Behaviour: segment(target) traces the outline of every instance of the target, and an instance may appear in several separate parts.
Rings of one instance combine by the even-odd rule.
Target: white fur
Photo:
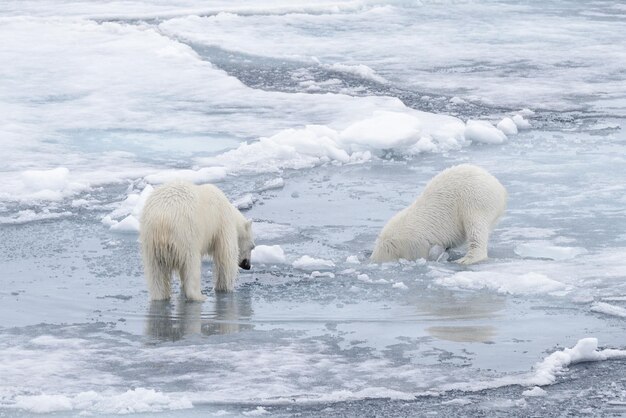
[[[468,242],[468,253],[456,262],[463,264],[472,264],[487,258],[487,246],[489,234],[506,208],[507,192],[497,179],[482,168],[473,165],[463,164],[446,169],[431,180],[413,204],[396,214],[384,227],[377,240],[371,259],[375,262],[387,262],[401,259],[414,260],[428,257],[431,247],[439,245],[445,248],[452,248]]]
[[[183,291],[187,299],[201,301],[207,298],[201,294],[201,258],[205,255],[211,255],[213,259],[213,273],[214,287],[216,291],[232,291],[237,277],[238,265],[244,259],[250,260],[250,251],[254,246],[252,239],[251,224],[229,201],[219,189],[212,185],[196,185],[182,181],[175,181],[157,188],[148,198],[144,207],[141,220],[140,237],[145,272],[151,300],[162,300],[170,298],[171,276],[173,271],[178,271]]]

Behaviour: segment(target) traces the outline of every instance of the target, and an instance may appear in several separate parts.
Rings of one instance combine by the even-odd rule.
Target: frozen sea
[[[626,21],[626,6],[621,1],[375,1],[165,1],[3,0],[0,11],[0,416],[154,415],[171,416],[626,416]],[[187,303],[176,294],[170,302],[149,303],[140,259],[137,229],[143,201],[155,186],[179,176],[197,183],[215,182],[253,221],[258,251],[249,272],[242,271],[234,294],[213,293],[210,260],[203,264],[204,303]],[[491,171],[509,191],[508,211],[491,236],[488,261],[466,268],[450,262],[463,254],[462,248],[414,262],[374,265],[367,262],[378,232],[394,213],[411,203],[434,174],[458,163],[474,163]]]

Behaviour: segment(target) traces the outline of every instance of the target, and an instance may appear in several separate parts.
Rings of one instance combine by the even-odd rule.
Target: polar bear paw
[[[463,265],[469,265],[477,263],[486,259],[487,258],[482,258],[478,259],[473,257],[467,256],[465,256],[455,261],[457,263]]]
[[[200,293],[197,294],[187,295],[186,296],[186,297],[188,301],[197,302],[204,302],[207,298],[208,297]]]

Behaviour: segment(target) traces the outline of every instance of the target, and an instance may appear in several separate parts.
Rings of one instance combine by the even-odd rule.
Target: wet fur
[[[250,250],[254,247],[251,230],[251,225],[218,188],[212,185],[195,185],[181,180],[158,187],[148,198],[144,207],[141,219],[140,236],[145,273],[151,300],[162,300],[170,298],[172,273],[177,272],[180,278],[183,291],[188,300],[202,301],[206,298],[201,292],[201,261],[203,256],[210,255],[213,259],[213,278],[215,291],[233,291],[239,264],[247,260],[249,269]]]
[[[489,234],[506,209],[507,192],[497,179],[482,168],[473,165],[463,164],[446,169],[431,180],[413,204],[396,214],[385,226],[377,239],[371,260],[378,263],[394,261],[400,259],[415,260],[419,258],[427,258],[431,247],[438,244],[444,248],[453,248],[467,242],[468,246],[467,254],[456,262],[463,264],[471,264],[487,259],[487,247]]]

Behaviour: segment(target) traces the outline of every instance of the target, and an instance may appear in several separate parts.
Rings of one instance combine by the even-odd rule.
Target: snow
[[[560,282],[550,278],[543,274],[531,272],[519,275],[489,271],[479,272],[464,271],[453,274],[452,276],[439,278],[435,280],[436,284],[446,287],[464,289],[487,289],[495,291],[499,293],[518,295],[541,294],[548,294],[559,291],[567,290],[568,286]]]
[[[602,20],[601,28],[597,28],[599,20],[583,16],[588,10],[583,4],[564,8],[556,21],[548,11],[531,5],[524,7],[512,2],[493,4],[457,3],[452,11],[448,2],[427,5],[376,4],[369,7],[361,3],[350,4],[358,9],[345,13],[339,5],[335,13],[304,14],[259,14],[198,17],[194,16],[168,20],[159,26],[166,32],[203,45],[216,45],[227,50],[284,60],[309,60],[312,56],[325,63],[335,62],[346,65],[367,65],[383,77],[429,92],[448,92],[465,97],[473,96],[489,104],[513,107],[570,108],[576,106],[577,96],[571,92],[606,93],[617,97],[625,91],[618,81],[608,76],[620,68],[624,53],[611,47],[623,43],[619,22]],[[604,62],[605,69],[587,63]],[[520,17],[532,14],[533,18],[521,22]],[[572,54],[571,45],[578,45],[577,55]],[[485,25],[491,29],[487,32],[478,29]],[[554,9],[562,6],[556,1]]]
[[[0,224],[21,224],[50,219],[57,219],[74,215],[71,211],[53,212],[46,208],[45,208],[39,212],[28,209],[21,210],[16,213],[9,216],[0,216]]]
[[[518,133],[518,129],[516,124],[515,123],[511,118],[507,117],[505,117],[497,124],[497,128],[501,131],[506,135],[515,135]]]
[[[584,362],[598,361],[602,361],[610,359],[621,359],[626,358],[626,351],[610,349],[598,350],[598,342],[597,338],[585,338],[578,341],[574,347],[570,348],[566,348],[561,351],[557,351],[549,355],[542,361],[536,364],[534,368],[533,375],[527,381],[537,386],[549,385],[555,382],[558,374],[564,372],[566,368],[573,364]]]
[[[257,408],[253,410],[241,412],[245,416],[258,416],[265,415],[269,413],[264,407],[258,406]]]
[[[330,70],[343,72],[346,73],[351,74],[380,83],[385,83],[388,81],[379,75],[371,68],[365,65],[361,64],[353,65],[349,65],[338,63],[334,63],[332,64],[322,64],[322,67]]]
[[[207,167],[196,170],[164,170],[157,173],[146,176],[145,179],[148,183],[157,185],[175,180],[183,180],[197,184],[212,183],[221,181],[225,179],[227,174],[225,169],[221,167]]]
[[[468,120],[464,134],[466,139],[473,142],[492,144],[500,144],[506,141],[507,137],[502,131],[495,127],[489,122],[473,120]]]
[[[229,173],[250,172],[279,172],[286,169],[299,169],[315,167],[327,162],[343,163],[362,162],[369,160],[372,154],[379,154],[386,150],[394,150],[401,154],[411,155],[423,152],[441,152],[462,147],[465,143],[463,135],[467,131],[462,121],[453,117],[402,108],[398,111],[374,111],[371,117],[351,122],[343,129],[337,130],[325,125],[308,125],[303,128],[292,128],[281,131],[270,137],[261,138],[255,142],[242,144],[237,148],[214,157],[199,159],[201,164],[224,166]],[[486,129],[481,129],[481,140],[489,141],[495,133]]]
[[[353,255],[349,256],[348,256],[345,261],[350,264],[360,264],[360,262],[357,256]]]
[[[523,117],[527,118],[535,115],[535,112],[530,109],[526,108],[524,108],[517,112],[517,113]]]
[[[626,302],[626,296],[609,296],[611,297],[606,297],[602,298],[603,301],[624,302]]]
[[[284,179],[280,177],[274,179],[272,179],[265,182],[258,190],[259,192],[264,191],[278,189],[280,189],[284,187],[285,183]]]
[[[140,228],[140,223],[139,218],[134,215],[129,215],[119,221],[113,220],[107,215],[102,219],[102,223],[110,227],[111,231],[122,233],[138,233]]]
[[[83,339],[73,338],[58,338],[54,336],[50,335],[41,335],[41,336],[34,338],[30,341],[33,344],[42,346],[55,347],[63,347],[78,348],[89,342]]]
[[[61,395],[49,395],[41,394],[43,395],[29,396],[20,396],[16,397],[15,407],[21,409],[36,413],[47,413],[72,410],[73,408],[71,400],[65,396]]]
[[[450,99],[450,103],[457,105],[465,104],[468,103],[464,100],[460,98],[455,96]]]
[[[256,142],[242,144],[237,149],[227,152],[216,157],[203,160],[206,164],[217,164],[225,166],[231,172],[249,171],[258,172],[276,172],[285,169],[293,169],[310,168],[331,160],[346,163],[350,161],[350,155],[344,150],[330,137],[336,137],[336,132],[327,127],[310,125],[302,129],[287,129],[271,137],[263,138]]]
[[[246,210],[252,208],[256,200],[256,198],[251,194],[247,194],[237,199],[232,202],[235,207],[240,210]]]
[[[542,258],[556,260],[566,260],[575,258],[587,253],[586,249],[578,247],[569,247],[557,246],[547,241],[534,241],[518,244],[515,248],[515,252],[518,256],[526,258]]]
[[[414,143],[419,136],[421,124],[420,119],[408,114],[393,112],[377,112],[373,117],[360,121],[355,122],[340,133],[339,137],[343,143],[359,146],[365,149],[390,149],[404,147],[410,143]]]
[[[489,380],[476,380],[466,384],[449,384],[443,385],[443,390],[447,391],[454,390],[463,390],[475,392],[514,385],[520,385],[530,387],[524,396],[542,396],[545,390],[540,387],[554,384],[560,375],[566,373],[569,366],[584,362],[595,362],[626,358],[626,350],[612,349],[598,350],[598,338],[588,337],[578,340],[574,347],[555,351],[533,366],[532,371],[516,376],[506,376]]]
[[[278,245],[258,245],[252,250],[251,257],[251,263],[272,264],[286,264],[286,257],[283,249]]]
[[[199,169],[166,169],[144,157],[159,152],[177,162],[199,152],[200,162],[210,150],[223,150],[238,146],[242,138],[254,139],[308,124],[342,127],[355,120],[363,119],[380,110],[406,111],[406,107],[395,97],[355,97],[339,94],[312,95],[303,93],[292,94],[252,89],[201,58],[192,48],[168,37],[150,25],[131,25],[114,22],[99,23],[77,19],[23,17],[7,19],[2,26],[0,37],[12,40],[0,53],[2,62],[12,62],[12,66],[3,68],[3,80],[18,80],[22,89],[15,89],[13,83],[0,85],[5,100],[0,105],[7,119],[3,136],[4,151],[12,156],[0,176],[0,200],[31,202],[62,199],[104,184],[115,184],[145,176],[156,184],[178,176],[197,182],[222,180],[225,172],[216,164],[198,164]],[[344,152],[320,145],[313,155],[346,161]],[[284,166],[312,166],[310,152],[301,158],[294,149],[295,161]],[[204,109],[232,109],[229,117]],[[41,33],[40,42],[32,42],[31,33]],[[276,152],[286,151],[290,144],[281,145],[280,140]],[[172,140],[177,140],[178,147],[168,146]],[[50,178],[41,185],[42,177]]]
[[[293,267],[297,269],[310,271],[315,270],[320,270],[331,269],[336,266],[332,261],[319,258],[314,258],[308,255],[304,255],[299,258],[292,263]]]
[[[512,117],[512,121],[514,122],[518,129],[522,130],[525,129],[529,129],[531,126],[530,122],[525,119],[522,115],[518,114]]]
[[[126,199],[111,213],[103,217],[101,221],[104,225],[108,226],[112,231],[124,233],[138,233],[140,226],[139,220],[144,206],[147,199],[154,189],[151,185],[146,185],[140,193],[134,192],[129,193]],[[121,218],[121,220],[115,220],[117,219]]]
[[[547,395],[547,392],[538,386],[536,386],[530,389],[529,389],[522,392],[522,396],[531,397],[542,397]]]
[[[590,309],[593,312],[603,313],[604,314],[617,317],[626,318],[626,308],[621,307],[617,306],[604,302],[597,302],[592,305]]]
[[[194,407],[186,397],[177,399],[151,389],[137,388],[115,395],[102,395],[92,391],[79,393],[73,396],[61,395],[42,395],[17,396],[13,407],[27,411],[38,413],[48,413],[73,410],[85,411],[100,414],[123,414],[157,412],[172,410],[188,409]]]
[[[24,202],[51,201],[59,201],[67,197],[85,190],[89,189],[89,183],[83,182],[73,181],[70,175],[70,170],[65,167],[57,167],[57,168],[45,170],[26,170],[19,172],[15,172],[16,176],[5,179],[4,190],[0,189],[0,200],[10,200],[17,199]]]

